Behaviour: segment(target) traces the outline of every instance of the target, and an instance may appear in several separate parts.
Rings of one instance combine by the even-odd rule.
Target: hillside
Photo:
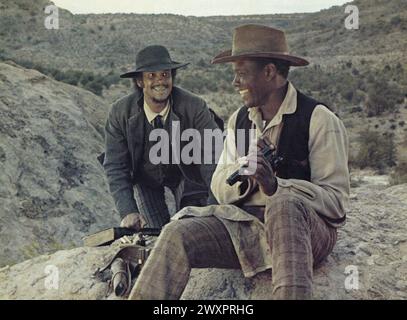
[[[217,17],[199,17],[164,14],[160,15],[124,14],[100,14],[74,15],[66,10],[59,9],[59,30],[47,30],[44,26],[45,13],[43,8],[51,2],[44,0],[29,1],[25,0],[0,0],[0,29],[2,54],[15,59],[26,60],[56,68],[68,69],[95,70],[106,73],[112,69],[116,71],[132,63],[134,53],[144,45],[158,43],[168,46],[178,59],[191,61],[195,66],[201,59],[207,63],[217,52],[229,47],[231,30],[238,25],[248,23],[258,23],[283,28],[287,32],[292,51],[298,54],[307,56],[316,64],[352,58],[364,59],[375,64],[386,62],[407,62],[403,54],[407,41],[403,34],[407,29],[407,9],[402,0],[359,0],[350,3],[359,7],[360,19],[360,30],[347,30],[344,26],[344,21],[347,15],[344,9],[346,5],[334,7],[314,13]]]
[[[63,71],[73,70],[94,72],[105,76],[111,74],[117,75],[126,70],[133,64],[135,52],[145,45],[159,43],[168,47],[177,61],[191,61],[192,65],[179,77],[182,84],[200,93],[230,91],[231,70],[221,65],[213,66],[209,63],[213,56],[224,49],[229,48],[231,32],[235,26],[246,23],[258,23],[283,28],[287,33],[288,41],[293,52],[308,57],[314,67],[322,67],[323,75],[330,72],[342,73],[340,62],[351,63],[363,74],[363,70],[374,68],[383,69],[386,63],[393,67],[400,63],[404,68],[407,60],[404,54],[407,40],[403,35],[407,29],[407,10],[402,0],[381,1],[359,0],[351,3],[358,6],[360,14],[360,30],[347,30],[343,24],[347,15],[343,6],[338,6],[315,13],[217,17],[199,17],[164,14],[159,15],[127,14],[98,14],[74,15],[63,9],[59,9],[59,30],[47,30],[44,26],[45,13],[44,8],[49,2],[45,0],[23,1],[0,0],[0,57],[12,59],[21,64],[30,64],[38,68],[46,68],[55,75],[56,70]],[[402,72],[395,79],[406,85],[406,76]],[[308,80],[307,89],[315,91],[314,81]]]
[[[407,151],[405,101],[407,82],[407,59],[405,53],[407,46],[407,9],[402,0],[358,0],[349,3],[359,7],[359,30],[346,30],[344,23],[346,17],[345,6],[337,6],[314,13],[237,16],[196,17],[165,14],[157,15],[135,14],[71,14],[68,10],[59,9],[59,30],[47,30],[44,26],[44,7],[51,2],[44,0],[0,0],[0,59],[11,59],[26,67],[36,69],[58,80],[82,87],[105,97],[108,104],[130,90],[130,81],[118,79],[118,75],[133,66],[135,53],[144,45],[160,43],[168,47],[174,60],[192,62],[188,68],[179,72],[176,83],[205,97],[211,105],[225,120],[240,104],[239,98],[233,95],[232,72],[229,65],[211,65],[210,60],[220,51],[230,47],[231,31],[235,26],[246,23],[258,23],[283,28],[286,32],[292,52],[307,57],[311,62],[310,67],[293,69],[289,77],[299,89],[332,107],[344,120],[349,130],[353,149],[357,150],[362,143],[358,140],[361,132],[368,129],[383,134],[391,134],[397,148],[400,161],[407,161],[404,155]]]

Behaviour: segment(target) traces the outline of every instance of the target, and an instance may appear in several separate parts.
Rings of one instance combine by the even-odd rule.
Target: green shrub
[[[407,183],[407,162],[401,162],[394,168],[394,172],[390,175],[390,183],[391,185],[395,185],[400,184]]]
[[[357,107],[353,107],[348,111],[351,113],[357,113],[363,111],[363,109],[359,106],[355,106]]]
[[[396,26],[400,24],[402,20],[400,17],[401,16],[394,16],[390,21],[391,25]]]
[[[402,94],[400,89],[395,84],[390,85],[385,81],[369,80],[369,83],[367,92],[368,100],[367,98],[366,109],[368,117],[376,116],[380,115],[387,111],[393,111],[396,109],[396,105],[400,98]]]
[[[93,81],[92,82],[88,82],[84,87],[86,89],[96,94],[101,96],[102,95],[103,87],[99,82]]]
[[[387,168],[395,165],[396,157],[396,148],[394,143],[393,134],[388,134],[382,135],[375,131],[371,131],[370,129],[366,129],[360,133],[358,140],[359,144],[359,149],[355,159],[354,158],[355,165],[363,169],[364,168],[369,167],[374,169],[383,170]]]

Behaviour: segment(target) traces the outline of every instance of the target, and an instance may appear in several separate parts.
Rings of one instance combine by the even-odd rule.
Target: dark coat
[[[142,157],[144,138],[144,130],[143,95],[138,90],[131,94],[122,98],[113,104],[108,117],[105,128],[105,143],[106,151],[103,165],[106,172],[110,190],[115,202],[116,207],[121,216],[137,211],[137,206],[133,194],[133,185],[142,182],[137,180],[136,173]],[[218,128],[204,100],[182,88],[174,87],[171,96],[171,110],[168,121],[179,121],[181,134],[185,129],[194,128],[198,130],[202,138],[201,152],[202,156],[202,163],[205,152],[203,145],[203,130]],[[215,148],[212,147],[212,164],[183,164],[178,165],[184,177],[195,183],[206,185],[209,190],[212,175],[216,167]],[[181,150],[189,142],[181,142]]]

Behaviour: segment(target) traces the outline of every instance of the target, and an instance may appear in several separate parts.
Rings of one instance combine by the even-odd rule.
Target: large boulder
[[[103,149],[103,127],[109,106],[99,97],[87,91],[52,79],[34,70],[25,69],[14,64],[0,63],[0,239],[2,250],[0,250],[0,266],[11,264],[45,253],[60,249],[76,247],[81,244],[81,238],[86,234],[118,224],[120,216],[113,210],[114,205],[107,186],[104,172],[96,157]]]
[[[407,215],[407,184],[390,187],[373,182],[382,181],[380,178],[360,179],[360,186],[353,189],[351,207],[346,225],[340,230],[338,242],[333,252],[319,269],[315,270],[314,279],[314,298],[319,299],[407,299],[407,239],[406,235]],[[91,276],[95,270],[109,260],[118,248],[114,246],[100,248],[79,248],[58,252],[52,255],[46,255],[3,269],[0,273],[0,298],[7,299],[106,299],[107,282]],[[194,269],[182,299],[271,299],[272,286],[270,272],[265,272],[249,279],[244,278],[240,270],[202,269]],[[50,281],[50,273],[57,270],[58,275],[57,290]],[[115,298],[110,294],[109,299]]]

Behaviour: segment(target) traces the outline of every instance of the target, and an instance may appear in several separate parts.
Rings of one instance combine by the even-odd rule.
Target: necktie
[[[154,118],[153,123],[153,127],[157,129],[158,128],[163,128],[163,124],[162,117],[161,115],[158,115]]]

